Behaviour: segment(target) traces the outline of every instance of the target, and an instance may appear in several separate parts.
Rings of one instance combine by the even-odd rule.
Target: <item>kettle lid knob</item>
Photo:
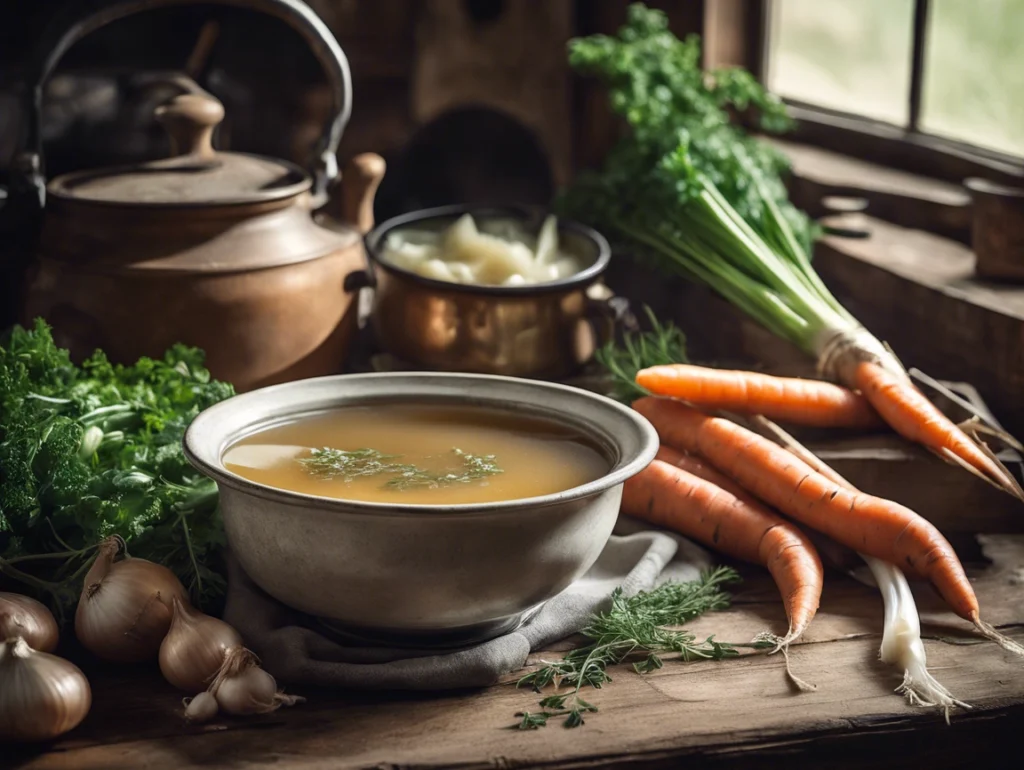
[[[213,131],[221,122],[226,114],[222,103],[210,94],[188,93],[179,95],[156,109],[155,116],[165,129],[170,137],[174,154],[180,156],[192,156],[211,160],[215,154],[212,144]]]

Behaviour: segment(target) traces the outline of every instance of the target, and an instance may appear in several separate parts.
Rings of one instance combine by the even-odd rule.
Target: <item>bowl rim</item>
[[[372,268],[377,268],[400,275],[407,280],[427,287],[444,291],[510,297],[531,296],[542,293],[561,292],[585,286],[592,282],[607,269],[611,258],[611,249],[607,239],[595,229],[574,220],[556,217],[558,232],[569,231],[592,242],[597,250],[597,257],[593,263],[579,272],[554,281],[518,286],[502,286],[459,283],[426,277],[385,261],[380,253],[384,238],[393,230],[426,220],[442,218],[456,218],[467,213],[475,216],[506,217],[528,221],[548,213],[544,208],[521,205],[493,205],[453,204],[437,207],[417,210],[396,216],[382,222],[364,236],[365,253]]]
[[[654,427],[636,411],[603,395],[564,384],[501,375],[437,372],[374,372],[368,373],[330,375],[278,384],[239,394],[209,407],[195,417],[183,436],[183,450],[187,460],[197,470],[217,482],[263,499],[345,515],[402,516],[442,515],[483,516],[516,514],[526,510],[558,505],[596,495],[620,485],[650,464],[658,450],[660,441]],[[221,436],[216,442],[202,433],[210,431],[210,423],[232,410],[244,409],[246,404],[262,395],[300,388],[311,383],[341,383],[411,379],[443,380],[465,380],[483,388],[509,384],[534,388],[541,392],[556,392],[590,401],[615,414],[621,425],[628,422],[635,429],[638,449],[633,457],[620,457],[603,476],[581,485],[545,495],[501,501],[439,505],[358,501],[291,491],[253,481],[224,468],[222,458],[231,436]],[[284,411],[281,416],[309,414],[317,409]],[[372,396],[353,400],[352,406],[374,400]],[[516,408],[516,401],[509,401],[509,408]],[[618,432],[610,432],[614,440],[618,440]],[[585,431],[579,424],[573,424],[578,430]],[[345,403],[339,403],[336,408],[344,408]],[[558,420],[546,415],[542,419]]]

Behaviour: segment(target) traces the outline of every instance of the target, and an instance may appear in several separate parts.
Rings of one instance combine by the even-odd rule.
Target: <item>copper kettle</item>
[[[312,174],[284,160],[214,150],[211,137],[225,110],[214,97],[201,91],[181,94],[157,109],[157,117],[171,138],[174,156],[154,162],[66,174],[44,185],[38,123],[30,121],[28,148],[16,166],[35,179],[40,202],[45,202],[39,246],[27,288],[23,318],[45,317],[58,338],[78,358],[100,347],[114,361],[132,361],[142,355],[157,356],[177,342],[204,348],[212,376],[234,383],[238,390],[340,371],[356,327],[357,304],[344,279],[366,264],[361,237],[372,225],[372,199],[384,171],[383,159],[371,154],[356,157],[346,170],[341,207],[346,224],[328,226],[314,213],[327,199],[327,189],[339,177],[335,152],[350,112],[351,90],[347,60],[329,30],[305,4],[295,0],[219,0],[266,11],[287,22],[305,37],[334,82],[333,115],[320,141]],[[154,6],[183,4],[194,0],[119,0],[58,30],[54,47],[40,61],[35,77],[36,109],[41,88],[62,54],[80,37],[113,20]]]

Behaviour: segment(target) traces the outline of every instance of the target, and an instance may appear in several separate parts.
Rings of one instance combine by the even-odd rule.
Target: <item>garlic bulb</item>
[[[272,675],[255,665],[225,679],[216,690],[215,696],[218,704],[226,713],[237,715],[264,713],[276,710],[281,704],[276,700],[277,692],[276,682]]]
[[[85,676],[75,665],[59,657],[31,649],[23,638],[15,637],[0,644],[0,740],[33,741],[52,739],[76,727],[88,713],[91,703],[91,691]]]
[[[185,591],[177,577],[167,568],[146,560],[129,558],[114,562],[121,540],[111,537],[100,545],[97,559],[86,576],[75,618],[76,635],[83,646],[99,657],[116,662],[138,662],[156,657],[162,641],[171,625],[173,599],[187,601]]]
[[[0,592],[0,640],[23,637],[30,647],[40,652],[51,652],[58,646],[58,626],[52,614],[46,606],[32,598],[20,594]]]
[[[228,652],[223,665],[210,689],[216,699],[219,706],[224,712],[235,715],[245,715],[271,712],[285,705],[289,706],[304,701],[302,697],[285,695],[278,692],[276,682],[272,675],[260,668],[255,655],[243,648],[234,648]]]
[[[173,617],[170,628],[159,649],[159,662],[161,671],[168,682],[180,689],[193,693],[197,693],[206,689],[216,675],[224,661],[227,651],[234,647],[243,647],[243,642],[236,630],[223,621],[201,613],[175,597],[173,601]]]
[[[200,693],[193,698],[185,698],[182,704],[186,706],[184,715],[187,722],[204,722],[209,720],[218,714],[218,705],[215,697],[208,690]]]

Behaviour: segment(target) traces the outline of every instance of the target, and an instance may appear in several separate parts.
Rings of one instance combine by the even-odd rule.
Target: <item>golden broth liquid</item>
[[[440,505],[480,503],[527,498],[563,491],[602,477],[610,467],[602,455],[579,434],[556,423],[480,407],[453,407],[404,404],[388,404],[360,407],[347,407],[314,415],[256,433],[230,446],[221,459],[229,471],[261,484],[302,493],[364,502]],[[455,450],[482,458],[502,471],[455,483],[402,485],[402,473],[393,471],[348,478],[328,478],[302,462],[323,447],[351,452],[367,449],[395,457],[383,461],[413,467],[435,477],[464,474],[469,467]]]

